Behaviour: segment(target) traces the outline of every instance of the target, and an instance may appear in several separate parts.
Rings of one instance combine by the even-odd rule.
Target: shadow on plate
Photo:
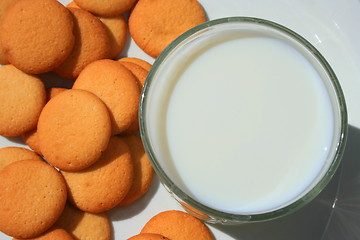
[[[235,239],[240,240],[280,240],[284,239],[301,240],[352,240],[359,239],[360,233],[360,195],[360,129],[349,125],[349,133],[346,147],[342,162],[334,177],[323,191],[311,202],[306,206],[292,214],[281,218],[266,222],[246,224],[235,226],[213,225],[214,227]]]
[[[360,224],[359,226],[360,218],[360,129],[350,126],[348,140],[343,162],[343,167],[341,176],[340,189],[337,201],[330,221],[324,234],[323,240],[360,240]]]
[[[120,221],[122,220],[131,218],[137,215],[143,211],[148,205],[150,201],[154,196],[158,190],[160,185],[159,179],[158,179],[156,175],[154,175],[153,181],[151,186],[147,193],[141,198],[139,199],[135,202],[127,206],[120,206],[113,209],[108,212],[110,218],[114,221]]]
[[[23,145],[24,145],[24,141],[21,136],[16,136],[14,137],[5,137],[7,140],[15,144],[16,145],[20,145],[18,144]]]

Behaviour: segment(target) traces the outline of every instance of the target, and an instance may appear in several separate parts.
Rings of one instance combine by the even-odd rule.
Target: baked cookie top
[[[134,180],[132,185],[128,193],[124,199],[120,203],[120,205],[128,205],[132,203],[142,197],[149,189],[151,185],[154,174],[154,171],[145,151],[140,137],[134,135],[121,138],[126,142],[130,149],[131,155],[132,160],[134,164]]]
[[[110,58],[114,59],[115,58],[120,54],[124,47],[126,42],[127,36],[127,24],[125,19],[123,15],[122,14],[110,17],[98,17],[99,19],[104,25],[107,31],[110,41],[110,47],[111,47],[109,59]],[[72,1],[65,6],[69,7],[76,8],[81,8],[73,1]]]
[[[32,151],[28,149],[20,147],[5,147],[0,149],[0,171],[6,166],[14,162],[22,160],[28,160],[30,159],[42,161],[42,159],[39,155]]]
[[[14,67],[13,65],[0,66],[0,107],[1,111],[0,118],[0,135],[7,136],[18,136],[35,128],[41,111],[46,102],[46,93],[44,85],[39,77],[27,74]]]
[[[132,185],[134,176],[134,167],[129,148],[124,140],[123,140],[115,136],[110,139],[108,147],[96,163],[82,171],[74,172],[61,171],[67,183],[70,202],[78,208],[84,211],[95,213],[103,212],[111,209],[117,206],[127,194]]]
[[[2,18],[5,14],[8,9],[14,4],[20,0],[3,0],[1,1],[0,2],[0,24],[2,20]],[[0,43],[0,64],[7,64],[9,63],[3,50]],[[0,33],[1,35],[1,31]]]
[[[76,239],[82,239],[111,240],[111,226],[110,221],[106,213],[91,213],[82,211],[74,207],[69,204],[66,204],[62,214],[59,218],[55,225],[64,229],[72,235]]]
[[[145,70],[150,71],[150,70],[152,66],[150,63],[142,59],[135,57],[122,57],[124,58],[120,58],[119,61],[129,62],[134,63],[140,66],[145,69]]]
[[[62,77],[70,79],[75,79],[84,68],[90,63],[97,60],[107,58],[110,56],[110,40],[106,29],[103,23],[99,19],[83,9],[68,7],[74,19],[74,24],[75,46],[67,59],[58,67],[53,71],[57,74]]]
[[[116,59],[115,58],[120,54],[124,47],[126,42],[128,30],[127,32],[127,24],[123,15],[118,15],[120,16],[108,17],[99,17],[99,19],[105,26],[109,36],[110,40],[110,48],[111,46],[110,54],[110,58]]]
[[[35,128],[23,134],[22,137],[23,141],[33,150],[37,153],[41,155],[42,155],[39,145],[38,141],[37,132],[37,128]],[[46,97],[47,101],[62,92],[68,90],[65,88],[54,87],[46,89]]]
[[[1,23],[0,30],[1,34],[0,39],[2,47],[9,62],[25,72],[35,74],[47,72],[52,70],[61,64],[70,54],[74,45],[75,39],[73,33],[73,20],[71,14],[62,4],[55,0],[35,0],[29,1],[25,0],[21,0],[11,7],[3,18]]]
[[[120,61],[119,59],[119,63],[120,63],[129,70],[130,70],[137,80],[139,85],[139,88],[141,91],[146,80],[149,70],[144,69],[143,67],[135,63],[127,61]]]
[[[54,227],[56,228],[52,228],[47,231],[39,236],[34,238],[31,238],[31,240],[75,240],[68,232],[63,229]],[[13,240],[25,240],[23,239],[18,239],[14,238]],[[28,240],[30,240],[29,238]]]
[[[124,61],[117,61],[120,63],[129,70],[130,70],[136,79],[137,80],[140,92],[141,92],[146,79],[149,72],[139,65],[132,62]],[[123,135],[130,135],[137,134],[139,131],[139,122],[138,115],[133,122],[131,124],[122,134]]]
[[[136,79],[131,72],[118,62],[113,60],[106,59],[102,60],[99,60],[88,65],[81,73],[74,83],[73,89],[82,89],[93,93],[101,99],[105,103],[109,110],[112,123],[112,134],[114,135],[118,134],[127,129],[137,116],[139,102],[140,100],[140,91]]]
[[[141,233],[155,233],[160,234],[172,240],[186,240],[190,239],[203,240],[214,240],[212,234],[205,224],[196,218],[189,214],[182,211],[174,210],[169,210],[160,213],[151,218],[145,225],[141,231]]]
[[[121,14],[129,10],[135,4],[136,0],[74,0],[77,5],[86,10],[98,16],[116,16]]]
[[[174,1],[164,0],[159,0],[155,1],[151,0],[139,0],[131,12],[129,19],[129,30],[133,39],[140,48],[149,55],[155,58],[160,54],[165,47],[177,37],[186,31],[206,21],[205,14],[203,8],[197,0],[178,0]]]
[[[61,93],[50,100],[44,107],[39,119],[37,128],[39,144],[42,154],[48,162],[62,170],[71,171],[78,171],[90,166],[96,162],[106,148],[111,134],[111,126],[109,114],[107,108],[101,100],[93,94],[87,91],[70,89]]]
[[[65,182],[61,174],[54,168],[43,161],[33,160],[19,160],[8,165],[0,171],[0,230],[8,235],[18,238],[29,238],[37,236],[49,229],[57,220],[61,214],[65,205],[67,196]]]

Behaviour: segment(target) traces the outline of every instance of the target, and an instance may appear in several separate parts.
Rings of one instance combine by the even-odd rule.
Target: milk
[[[313,67],[309,58],[295,47],[290,45],[283,40],[267,35],[253,33],[210,36],[206,43],[201,41],[170,60],[156,84],[159,85],[149,93],[153,112],[148,114],[150,135],[157,157],[165,172],[180,189],[193,198],[203,204],[220,211],[239,214],[253,214],[269,212],[285,206],[299,199],[315,185],[328,169],[333,151],[335,124],[332,100],[328,92],[328,86],[323,82],[321,72]]]

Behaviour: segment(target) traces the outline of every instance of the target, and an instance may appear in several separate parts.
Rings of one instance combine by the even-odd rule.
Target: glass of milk
[[[339,165],[344,150],[347,133],[347,115],[344,97],[339,83],[331,67],[318,51],[301,36],[281,25],[262,19],[242,17],[232,17],[209,21],[190,30],[172,42],[156,60],[144,86],[140,107],[141,136],[148,155],[159,178],[168,191],[191,213],[199,218],[212,223],[234,224],[267,220],[290,214],[305,205],[318,195],[330,180]]]

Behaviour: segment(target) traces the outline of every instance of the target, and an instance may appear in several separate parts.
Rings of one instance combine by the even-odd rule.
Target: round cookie
[[[196,218],[187,213],[181,211],[173,210],[169,210],[160,213],[151,218],[145,225],[141,231],[141,233],[155,233],[160,234],[172,240],[186,240],[190,239],[205,240],[214,240],[212,234],[206,225]]]
[[[0,3],[0,24],[1,22],[3,17],[8,9],[17,2],[20,0],[1,0]],[[9,63],[3,50],[0,43],[0,64],[7,64]],[[1,36],[1,31],[0,34]]]
[[[129,18],[129,30],[132,37],[138,46],[149,55],[155,58],[160,54],[165,47],[177,37],[186,31],[206,21],[204,10],[197,0],[179,0],[175,1],[163,0],[159,0],[155,1],[151,0],[139,0],[132,11]]]
[[[130,150],[125,141],[117,137],[111,137],[108,147],[97,162],[85,170],[77,172],[70,172],[62,171],[68,187],[68,194],[70,202],[78,208],[87,212],[97,213],[106,211],[111,209],[118,205],[122,201],[129,191],[134,179],[134,165],[131,157]]]
[[[72,14],[74,19],[74,25],[75,45],[70,55],[59,67],[54,70],[55,73],[62,77],[70,79],[75,79],[84,68],[90,63],[97,60],[107,58],[110,56],[110,40],[106,29],[103,23],[97,18],[88,12],[79,8],[68,8]]]
[[[45,233],[40,235],[40,236],[29,239],[18,239],[14,238],[13,240],[75,240],[68,232],[63,229],[59,228],[52,228],[45,232]]]
[[[55,225],[60,227],[64,229],[72,235],[76,240],[80,239],[93,240],[111,240],[111,227],[110,222],[108,216],[104,213],[100,213],[96,214],[92,213],[84,212],[66,203],[64,210],[62,214]]]
[[[0,135],[7,136],[18,136],[36,127],[36,124],[43,106],[45,105],[46,97],[45,87],[39,78],[35,76],[27,74],[19,70],[12,65],[0,66],[0,107],[1,111],[0,118]]]
[[[22,138],[26,145],[27,145],[35,152],[41,155],[42,155],[40,148],[38,139],[37,128],[34,129],[27,132],[22,135]]]
[[[145,82],[147,75],[148,75],[148,71],[143,68],[135,63],[123,61],[119,61],[120,63],[133,73],[133,74],[136,78],[139,86],[140,91],[141,91]],[[139,132],[139,122],[138,115],[133,122],[131,124],[122,134],[125,135],[131,135],[135,134]]]
[[[127,36],[127,24],[123,15],[118,15],[120,16],[108,17],[99,17],[99,19],[105,26],[108,33],[108,35],[110,39],[110,48],[111,46],[110,54],[109,58],[116,58],[120,54],[124,47],[126,42]]]
[[[121,201],[119,205],[121,206],[130,204],[142,197],[149,189],[151,185],[154,173],[152,166],[146,154],[140,137],[133,135],[134,136],[129,136],[123,138],[128,145],[130,149],[132,159],[134,163],[134,180],[129,192],[128,193],[125,198]]]
[[[140,66],[145,69],[145,70],[150,71],[150,70],[152,66],[151,64],[144,60],[139,58],[133,57],[123,57],[125,58],[121,58],[117,61],[125,62],[129,62],[134,63]]]
[[[34,129],[29,131],[23,134],[22,137],[23,141],[33,150],[37,153],[41,155],[42,155],[39,145],[37,133],[37,128]],[[64,88],[52,87],[54,88],[50,88],[46,89],[46,97],[47,101],[54,97],[62,92],[67,90],[68,89]]]
[[[140,96],[140,91],[136,79],[131,72],[118,62],[113,60],[105,59],[90,63],[81,73],[74,83],[73,89],[82,89],[93,93],[99,97],[107,106],[109,110],[112,123],[112,134],[115,135],[120,133],[128,128],[135,119],[137,115]]]
[[[71,89],[63,92],[50,100],[44,107],[39,119],[37,128],[39,144],[42,154],[49,163],[62,170],[71,171],[79,171],[95,163],[106,148],[111,134],[111,124],[108,110],[102,101],[92,93],[81,90],[75,90]]]
[[[129,240],[169,240],[169,239],[159,234],[147,233],[141,233],[143,234],[139,234],[128,239]]]
[[[132,62],[123,61],[119,61],[119,63],[123,65],[125,67],[132,72],[132,73],[136,78],[138,82],[140,90],[142,90],[142,88],[145,82],[149,71],[145,69],[139,65]]]
[[[0,22],[2,18],[5,14],[6,14],[7,10],[11,7],[20,0],[3,0],[1,1],[0,2]]]
[[[70,54],[74,45],[73,24],[73,20],[71,15],[67,9],[60,3],[54,0],[21,0],[12,6],[7,12],[2,21],[0,28],[1,45],[9,62],[21,70],[28,73],[37,74],[47,72],[52,70],[61,64]]]
[[[109,17],[98,17],[99,19],[104,25],[107,31],[110,41],[110,46],[111,48],[109,58],[116,58],[121,52],[125,45],[127,37],[127,24],[123,15],[117,15],[119,16]],[[72,1],[66,5],[67,7],[80,8],[74,1]]]
[[[131,7],[135,4],[136,0],[74,0],[77,4],[77,5],[86,10],[93,13],[98,16],[116,16],[121,14],[131,9]]]
[[[62,212],[66,202],[66,184],[61,174],[49,165],[42,161],[34,160],[22,160],[11,163],[0,171],[0,231],[10,236],[18,238],[29,238],[37,236],[41,234],[47,230],[55,223]]]
[[[22,160],[26,160],[30,159],[43,161],[42,160],[42,158],[34,152],[28,149],[23,148],[19,147],[5,147],[0,149],[0,171],[6,166],[14,162]]]

